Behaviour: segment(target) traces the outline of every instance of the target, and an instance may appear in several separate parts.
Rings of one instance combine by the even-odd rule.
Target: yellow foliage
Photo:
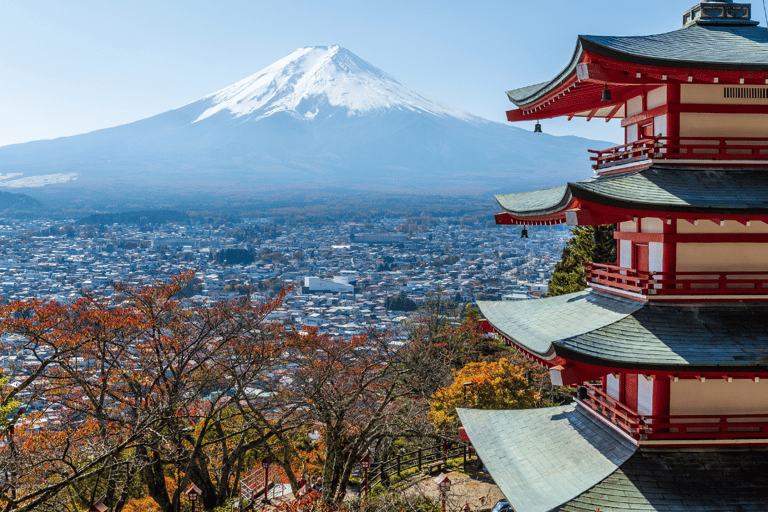
[[[154,500],[148,496],[145,497],[133,499],[128,501],[123,509],[122,508],[123,512],[161,512],[159,508]]]
[[[525,366],[512,364],[507,358],[492,362],[470,363],[460,370],[454,372],[454,381],[450,386],[440,389],[432,396],[430,418],[434,425],[440,429],[458,421],[456,408],[471,408],[501,410],[508,409],[524,409],[534,407],[539,397],[538,392],[529,385]],[[470,384],[465,388],[465,382]]]

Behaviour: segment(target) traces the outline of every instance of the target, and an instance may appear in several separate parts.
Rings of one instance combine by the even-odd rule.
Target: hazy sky
[[[634,3],[623,0],[538,1],[496,0],[455,1],[419,0],[278,0],[264,1],[230,0],[72,1],[0,0],[0,145],[76,134],[130,122],[179,107],[251,75],[301,46],[339,44],[423,93],[458,108],[492,120],[505,122],[504,112],[512,107],[503,92],[550,79],[569,62],[578,34],[644,35],[679,29],[683,12],[695,4],[696,0],[648,0]],[[555,120],[542,122],[547,133],[572,134],[618,141],[623,139],[618,123]],[[753,2],[753,18],[766,25],[762,2]],[[520,125],[532,130],[532,122]]]

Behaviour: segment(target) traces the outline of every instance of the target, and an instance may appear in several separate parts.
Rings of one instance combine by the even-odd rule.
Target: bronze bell
[[[520,239],[524,238],[528,239],[529,238],[527,230],[525,226],[522,230]]]
[[[608,87],[606,83],[604,90],[602,92],[602,96],[601,101],[604,102],[612,102],[612,98],[610,90],[609,91]]]
[[[542,133],[542,128],[540,123],[538,122],[535,124],[534,133]]]

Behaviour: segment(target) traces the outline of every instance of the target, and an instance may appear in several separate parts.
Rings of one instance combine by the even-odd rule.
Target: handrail
[[[768,438],[768,412],[761,414],[697,415],[642,415],[629,409],[626,405],[611,397],[593,384],[585,383],[587,397],[580,401],[591,408],[594,412],[610,420],[619,427],[625,430],[633,438],[639,440],[708,439],[717,439]]]
[[[372,463],[372,468],[369,473],[369,485],[372,486],[377,482],[381,482],[384,477],[388,478],[392,475],[400,475],[404,472],[418,467],[420,471],[424,467],[441,460],[455,457],[467,452],[468,447],[470,459],[472,455],[471,445],[461,442],[457,442],[453,440],[445,440],[447,444],[445,452],[443,446],[433,446],[425,448],[421,448],[411,452],[399,455],[392,459]]]
[[[661,136],[647,138],[603,150],[588,150],[588,152],[597,155],[589,159],[594,162],[593,169],[599,169],[639,160],[652,159],[668,160],[681,159],[722,160],[743,160],[747,159],[768,160],[768,138],[762,137],[720,137],[716,136],[678,137]]]
[[[609,264],[585,263],[584,266],[586,283],[604,286],[622,291],[637,293],[644,296],[683,295],[768,295],[768,271],[663,271],[645,272]]]

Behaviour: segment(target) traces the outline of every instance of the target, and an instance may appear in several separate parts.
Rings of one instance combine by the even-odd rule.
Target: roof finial
[[[733,0],[700,0],[700,3],[687,11],[683,17],[683,26],[685,27],[693,24],[702,25],[756,25],[759,23],[751,20],[751,5],[746,3],[734,3]]]

